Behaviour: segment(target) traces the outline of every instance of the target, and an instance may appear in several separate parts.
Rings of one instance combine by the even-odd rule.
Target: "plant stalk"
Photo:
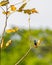
[[[15,65],[18,65],[28,54],[32,48],[29,48],[29,49],[26,53]]]
[[[5,31],[7,24],[7,20],[8,18],[6,13],[6,18],[4,29],[1,37],[0,42],[2,42],[2,37],[3,39]],[[8,7],[7,9],[7,4],[6,6],[6,11],[7,13]]]

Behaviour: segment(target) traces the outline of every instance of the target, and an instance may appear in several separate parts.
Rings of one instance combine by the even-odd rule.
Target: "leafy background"
[[[40,46],[41,47],[36,48],[32,48],[32,49],[29,53],[20,64],[19,62],[19,65],[52,65],[52,30],[46,29],[47,30],[37,29],[32,29],[31,32],[31,36],[34,38],[38,39],[43,38],[43,40]],[[4,43],[6,43],[10,38],[12,40],[12,44],[7,47],[4,47],[0,52],[1,55],[0,56],[1,65],[15,65],[16,62],[27,52],[30,46],[28,45],[30,45],[29,38],[29,30],[22,29],[21,28],[18,32],[9,34],[5,33],[4,40],[5,40]]]

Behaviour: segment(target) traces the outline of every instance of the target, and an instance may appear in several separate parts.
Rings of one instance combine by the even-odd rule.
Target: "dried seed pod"
[[[27,0],[22,0],[22,2],[25,2]]]
[[[32,10],[31,8],[31,13],[38,13],[38,12],[34,7]]]
[[[22,12],[24,7],[25,7],[27,3],[26,3],[22,4],[23,5],[19,8],[18,12]]]
[[[12,40],[10,40],[6,43],[6,47],[8,47],[12,42]]]
[[[0,6],[4,6],[10,3],[7,1],[1,1],[0,4]]]
[[[31,10],[27,9],[28,10],[24,10],[24,13],[26,13],[30,15],[31,14]]]

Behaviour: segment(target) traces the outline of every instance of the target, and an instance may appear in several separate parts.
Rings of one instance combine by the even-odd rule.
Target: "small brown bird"
[[[34,42],[34,47],[36,48],[41,44],[41,40],[36,41],[35,39]]]

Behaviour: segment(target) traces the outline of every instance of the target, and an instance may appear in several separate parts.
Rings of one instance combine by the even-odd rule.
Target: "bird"
[[[34,40],[34,47],[37,48],[41,43],[41,38],[40,40],[36,41],[38,40]]]

